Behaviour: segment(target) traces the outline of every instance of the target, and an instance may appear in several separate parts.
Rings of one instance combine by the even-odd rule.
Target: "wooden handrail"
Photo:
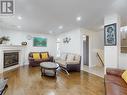
[[[97,55],[100,61],[103,65],[104,67],[104,63],[99,54],[98,52]]]

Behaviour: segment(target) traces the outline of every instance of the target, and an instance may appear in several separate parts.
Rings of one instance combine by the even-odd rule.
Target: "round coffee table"
[[[40,62],[41,72],[41,76],[44,75],[51,76],[55,76],[56,78],[56,69],[60,66],[56,63],[52,62],[42,62],[41,64]],[[53,74],[49,71],[53,71],[54,74]]]

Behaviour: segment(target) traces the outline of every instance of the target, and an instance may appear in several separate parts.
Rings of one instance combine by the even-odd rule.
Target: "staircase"
[[[97,56],[99,60],[99,61],[104,67],[104,50],[99,49],[97,52]]]

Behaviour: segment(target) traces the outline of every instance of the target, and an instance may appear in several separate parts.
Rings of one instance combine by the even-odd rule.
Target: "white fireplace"
[[[0,45],[0,73],[4,73],[2,72],[16,68],[20,66],[23,66],[25,62],[25,46],[15,45]],[[18,53],[18,64],[12,65],[13,66],[8,66],[5,68],[4,69],[5,56],[3,55],[11,53],[16,53],[14,52]]]

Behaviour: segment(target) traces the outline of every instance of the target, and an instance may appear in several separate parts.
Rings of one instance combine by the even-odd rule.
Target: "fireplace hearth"
[[[10,67],[16,65],[20,64],[19,63],[19,52],[4,52],[4,68]]]

